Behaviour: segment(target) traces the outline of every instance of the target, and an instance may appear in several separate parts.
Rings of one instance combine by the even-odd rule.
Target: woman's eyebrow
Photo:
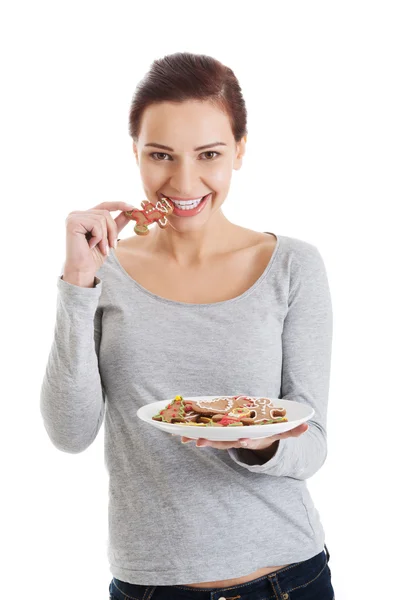
[[[204,149],[221,145],[226,146],[227,146],[227,144],[222,142],[213,142],[215,143],[208,144],[194,148],[194,151],[198,151]],[[148,143],[144,145],[147,146],[151,146],[162,149],[168,150],[174,152],[173,148],[157,143]]]

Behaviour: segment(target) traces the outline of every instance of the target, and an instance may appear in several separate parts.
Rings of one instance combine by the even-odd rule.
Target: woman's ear
[[[134,141],[133,143],[133,150],[135,157],[137,165],[139,166],[138,152],[136,143]]]
[[[233,168],[236,170],[240,169],[240,168],[242,164],[242,157],[244,156],[246,148],[247,135],[245,135],[240,142],[237,143],[236,154],[234,161]]]

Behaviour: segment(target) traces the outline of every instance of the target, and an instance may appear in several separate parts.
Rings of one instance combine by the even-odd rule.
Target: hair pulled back
[[[129,134],[136,144],[139,136],[142,117],[145,109],[150,105],[165,102],[174,102],[179,103],[190,100],[209,101],[228,116],[235,141],[239,142],[247,133],[247,113],[240,85],[233,71],[219,61],[207,55],[184,52],[178,52],[153,61],[151,68],[137,86],[131,104],[129,116]]]

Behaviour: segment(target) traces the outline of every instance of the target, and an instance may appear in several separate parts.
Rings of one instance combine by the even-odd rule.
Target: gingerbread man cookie
[[[141,203],[143,210],[136,208],[128,211],[124,211],[124,214],[131,219],[136,221],[136,224],[134,228],[135,233],[139,235],[147,235],[149,232],[148,226],[155,222],[162,228],[167,227],[168,223],[166,216],[172,214],[174,210],[174,206],[164,197],[154,205],[153,203],[147,200],[143,200]]]
[[[266,398],[253,398],[253,405],[250,410],[250,415],[247,415],[242,418],[242,422],[246,425],[258,425],[278,420],[281,422],[288,420],[285,418],[286,410],[282,408],[278,408],[274,407],[271,400],[265,397]]]
[[[266,424],[278,421],[280,422],[288,420],[285,417],[286,413],[285,409],[275,408],[269,398],[251,398],[249,403],[249,399],[247,399],[246,404],[241,407],[231,409],[222,414],[213,415],[212,420],[222,422],[229,420],[240,420],[245,425],[259,425]]]

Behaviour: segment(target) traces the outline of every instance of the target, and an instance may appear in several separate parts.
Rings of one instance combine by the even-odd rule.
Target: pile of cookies
[[[217,397],[203,401],[186,400],[181,396],[177,396],[162,410],[152,417],[153,420],[180,425],[191,426],[216,427],[262,425],[289,421],[286,417],[286,410],[282,408],[277,408],[273,406],[271,399],[264,397],[252,397],[243,395]]]

